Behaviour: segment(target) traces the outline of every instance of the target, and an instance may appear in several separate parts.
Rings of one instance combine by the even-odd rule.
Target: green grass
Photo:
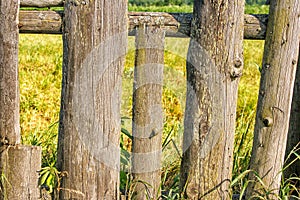
[[[245,8],[245,13],[250,14],[268,14],[269,12],[269,5],[246,5]]]
[[[20,35],[19,54],[19,71],[21,94],[21,129],[23,134],[27,134],[35,130],[45,130],[46,127],[58,120],[60,100],[61,76],[62,52],[62,43],[61,36],[45,35]]]

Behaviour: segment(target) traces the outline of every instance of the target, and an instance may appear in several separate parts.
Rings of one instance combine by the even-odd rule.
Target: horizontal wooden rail
[[[64,0],[20,0],[20,6],[23,7],[36,7],[40,8],[49,7],[56,7],[63,6]]]
[[[163,28],[166,32],[166,36],[171,37],[189,37],[190,33],[192,14],[186,13],[167,13],[145,12],[128,12],[129,23],[128,27],[129,35],[131,36],[135,35],[135,31],[137,26],[144,24],[151,26],[159,26]],[[34,33],[57,34],[62,34],[62,25],[63,11],[20,11],[19,22],[20,33]],[[244,39],[264,39],[265,37],[268,15],[245,15],[245,26]]]
[[[20,0],[20,6],[23,7],[36,7],[40,8],[49,7],[58,7],[63,6],[64,2],[64,0]],[[267,0],[266,4],[269,5],[269,0]]]
[[[22,33],[35,33],[54,34],[62,34],[62,25],[63,11],[20,11],[19,16],[19,32]]]

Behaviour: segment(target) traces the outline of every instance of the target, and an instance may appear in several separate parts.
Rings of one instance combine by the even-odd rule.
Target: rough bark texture
[[[266,33],[266,29],[268,21],[268,15],[264,14],[256,14],[254,15],[244,15],[244,39],[265,39]]]
[[[119,167],[120,151],[119,147],[120,121],[121,78],[127,44],[127,0],[109,0],[81,1],[67,0],[65,4],[64,32],[63,37],[64,42],[62,96],[60,121],[57,168],[65,172],[66,176],[62,178],[61,186],[59,190],[59,199],[87,199],[91,200],[104,199],[119,199]]]
[[[162,145],[161,140],[163,128],[162,94],[163,82],[164,54],[164,44],[165,32],[158,27],[139,26],[141,27],[137,30],[136,41],[135,70],[134,76],[133,105],[133,137],[132,160],[132,165],[133,181],[135,185],[134,197],[133,198],[138,200],[151,199],[157,199],[160,195],[158,192],[160,187],[161,167],[161,157]]]
[[[41,167],[41,147],[35,147],[27,146],[18,145],[14,146],[8,146],[1,150],[0,157],[1,181],[0,200],[17,200],[21,199],[32,200],[36,200],[40,198],[40,190],[38,186],[39,174]]]
[[[37,7],[41,8],[44,7],[48,7],[63,6],[64,1],[62,0],[20,0],[21,7]]]
[[[289,166],[288,167],[284,172],[284,176],[285,178],[294,177],[300,177],[300,161],[296,154],[300,155],[300,122],[300,55],[299,53],[298,60],[298,64],[297,66],[295,82],[294,86],[292,103],[290,119],[289,124],[289,128],[287,144],[286,149],[285,158],[286,166]],[[292,164],[290,162],[295,162]],[[293,161],[295,161],[296,158],[296,162]]]
[[[129,21],[128,34],[135,37],[137,28],[141,24],[146,24],[149,26],[159,25],[166,33],[166,37],[181,37],[183,38],[190,37],[191,27],[191,21],[194,15],[190,13],[164,13],[142,12],[128,12]],[[62,34],[62,24],[63,12],[59,11],[20,11],[20,21],[19,25],[20,29],[20,33],[35,33],[58,34]],[[265,39],[266,28],[268,19],[268,15],[257,14],[259,15],[245,15],[244,38],[247,39]]]
[[[20,33],[35,33],[54,34],[61,34],[62,32],[62,25],[63,11],[20,11],[20,15],[19,18],[20,20],[19,25]]]
[[[187,96],[184,126],[183,157],[181,165],[181,187],[187,199],[228,199],[230,196],[230,190],[229,185],[231,180],[232,162],[237,96],[237,91],[239,79],[242,73],[243,63],[243,50],[242,46],[243,34],[243,25],[244,1],[236,0],[217,0],[213,1],[203,0],[194,0],[194,18],[192,21],[191,39],[187,57]]]
[[[17,0],[5,1],[7,0],[0,0],[0,143],[5,145],[8,144],[14,145],[20,143],[20,139],[19,108],[19,93],[18,70],[18,39],[19,35],[18,30],[18,17],[19,1]]]
[[[264,188],[257,180],[249,185],[247,192],[247,199],[254,195],[262,193],[266,190],[272,193],[268,198],[276,198],[274,195],[278,194],[281,177],[281,170],[283,166],[287,137],[292,96],[299,49],[300,19],[300,5],[298,0],[272,0],[270,7],[270,14],[267,32],[260,86],[256,118],[252,156],[251,157],[250,168],[259,174],[264,182]],[[251,174],[249,178],[255,180],[254,174]]]

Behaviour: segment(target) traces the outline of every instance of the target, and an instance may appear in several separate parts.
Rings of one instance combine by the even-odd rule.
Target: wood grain
[[[182,38],[190,37],[191,22],[193,15],[189,13],[164,13],[142,12],[129,12],[128,15],[129,22],[128,29],[128,36],[134,36],[139,25],[144,23],[149,26],[160,26],[166,33],[166,37],[184,37]],[[62,23],[63,11],[20,11],[20,21],[19,25],[20,29],[20,33],[36,33],[59,34],[63,33],[61,27]],[[263,39],[265,38],[267,22],[268,22],[268,15],[245,15],[244,39]]]
[[[112,0],[108,1],[102,0],[89,1],[84,4],[78,4],[72,0],[68,0],[65,4],[63,35],[63,69],[62,94],[59,133],[57,168],[67,174],[62,180],[59,195],[59,199],[86,199],[90,200],[107,199],[119,199],[120,138],[121,126],[120,122],[121,84],[123,67],[125,59],[127,43],[127,0]]]
[[[234,13],[244,13],[244,1],[237,0],[227,1],[218,0],[214,1],[198,1],[194,0],[194,18],[192,22],[191,33],[191,38],[187,58],[187,85],[186,106],[184,122],[183,155],[181,164],[180,185],[185,198],[194,200],[199,199],[230,199],[230,183],[232,175],[233,152],[235,128],[238,85],[239,79],[242,74],[243,66],[243,42],[244,20],[239,15]]]
[[[133,135],[132,158],[132,166],[133,182],[136,183],[133,199],[139,200],[154,199],[158,199],[160,196],[159,190],[161,181],[161,164],[163,121],[162,97],[163,81],[164,57],[164,52],[165,32],[158,27],[148,26],[141,25],[138,29],[135,42],[136,46],[134,80],[133,103]],[[148,189],[142,182],[145,182],[149,184]]]
[[[256,117],[256,122],[254,132],[254,139],[251,159],[250,164],[250,168],[256,172],[265,184],[265,189],[260,185],[253,172],[249,178],[254,181],[249,182],[249,186],[247,191],[246,200],[257,194],[266,191],[273,191],[267,198],[276,199],[279,192],[281,181],[281,177],[283,166],[288,133],[293,90],[299,51],[300,17],[300,3],[296,0],[287,1],[283,0],[274,0],[270,2],[270,13],[264,52],[259,93],[258,103]]]
[[[18,46],[19,42],[18,37],[19,37],[18,28],[18,11],[19,9],[18,4],[18,0],[4,1],[6,0],[0,0],[0,68],[0,145],[14,145],[20,143],[20,119],[19,115],[20,105],[19,99],[20,93],[19,89],[18,68]]]

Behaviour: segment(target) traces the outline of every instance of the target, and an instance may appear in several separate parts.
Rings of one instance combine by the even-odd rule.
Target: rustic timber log
[[[192,17],[192,14],[186,13],[169,13],[149,12],[129,12],[128,19],[129,17],[129,33],[130,37],[135,35],[136,27],[140,26],[140,25],[144,24],[148,26],[158,26],[165,31],[166,31],[166,36],[185,37],[189,37],[190,31],[190,25]]]
[[[40,190],[38,186],[39,175],[39,171],[41,168],[41,147],[37,147],[18,145],[13,146],[7,146],[3,149],[1,149],[0,159],[1,179],[1,192],[0,198],[1,200],[12,199],[21,199],[36,200],[40,198]]]
[[[244,1],[239,0],[225,1],[220,0],[210,1],[202,1],[194,0],[194,16],[191,29],[191,38],[187,58],[187,84],[186,105],[184,122],[183,155],[180,172],[180,187],[185,199],[198,200],[210,199],[219,200],[229,200],[231,196],[230,185],[232,169],[235,126],[236,116],[237,96],[239,79],[242,74],[243,64],[243,31],[244,19],[237,14],[244,13]]]
[[[128,12],[129,23],[128,32],[129,36],[135,36],[136,27],[143,23],[147,24],[148,26],[153,25],[160,25],[162,29],[166,32],[166,37],[190,37],[190,28],[191,20],[193,16],[189,13],[162,13],[140,12]],[[37,33],[58,34],[62,34],[62,23],[63,11],[20,11],[20,16],[19,21],[20,33]],[[245,39],[264,39],[265,37],[267,23],[268,19],[268,15],[245,15],[245,19],[244,36]]]
[[[133,108],[133,136],[132,159],[132,166],[133,182],[135,186],[133,199],[139,200],[154,199],[158,199],[160,196],[159,190],[161,181],[161,159],[162,147],[161,145],[163,126],[162,94],[163,82],[164,56],[164,48],[165,32],[158,26],[146,26],[142,25],[137,29],[136,42],[135,66],[134,75]]]
[[[63,52],[64,56],[63,63],[63,74],[60,117],[57,168],[61,171],[65,171],[67,175],[63,177],[59,190],[59,199],[83,199],[87,200],[110,199],[119,200],[120,137],[121,127],[120,121],[121,85],[123,67],[125,59],[127,43],[127,0],[96,0],[78,4],[71,0],[66,0],[64,14]]]
[[[19,90],[18,67],[18,39],[19,35],[18,30],[18,0],[14,0],[10,1],[0,0],[0,10],[1,8],[0,17],[0,144],[6,145],[9,144],[14,145],[20,143],[20,128],[19,119],[20,121],[19,112],[20,108],[19,97]]]
[[[36,7],[40,8],[47,7],[56,7],[63,6],[64,0],[20,0],[20,6],[23,7]]]
[[[54,34],[62,34],[62,23],[63,11],[20,11],[19,20],[19,27],[20,33],[35,33]]]
[[[250,15],[246,14],[245,16],[244,14],[244,39],[265,39],[266,33],[266,29],[268,21],[268,15],[264,14],[256,14]]]
[[[270,3],[270,13],[264,52],[257,109],[253,146],[250,164],[250,169],[254,170],[262,180],[263,184],[257,180],[257,176],[252,172],[249,177],[249,183],[246,195],[246,199],[251,199],[256,196],[261,194],[265,194],[264,199],[277,199],[279,192],[281,181],[281,177],[284,160],[286,145],[288,134],[290,114],[295,76],[297,67],[297,63],[299,48],[300,20],[299,22],[300,6],[298,0],[272,0]]]

